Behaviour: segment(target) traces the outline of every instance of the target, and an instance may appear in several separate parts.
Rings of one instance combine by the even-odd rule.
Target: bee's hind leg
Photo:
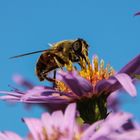
[[[48,81],[53,83],[53,87],[56,87],[54,86],[56,82],[56,71],[54,71],[54,77],[52,78],[48,77],[48,72],[45,72],[45,71],[41,73],[41,76],[42,78],[47,80]]]
[[[44,78],[50,82],[55,83],[57,81],[55,79],[48,77],[46,77]]]

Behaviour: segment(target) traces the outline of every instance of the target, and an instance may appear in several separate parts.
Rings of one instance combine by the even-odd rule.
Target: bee
[[[42,53],[37,61],[36,66],[36,74],[40,81],[47,80],[51,82],[55,82],[55,79],[53,78],[48,77],[48,73],[52,71],[57,69],[58,68],[63,67],[68,64],[69,64],[70,60],[72,63],[77,62],[81,67],[80,60],[80,59],[84,59],[86,63],[87,63],[88,49],[89,46],[85,40],[81,39],[78,39],[74,40],[64,40],[56,43],[52,45],[52,46],[50,49],[42,50],[34,52],[23,54],[11,57],[12,58],[16,58],[24,56],[33,54],[42,52]]]

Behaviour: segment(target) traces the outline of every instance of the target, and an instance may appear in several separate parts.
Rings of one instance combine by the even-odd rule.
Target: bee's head
[[[88,47],[90,46],[87,43],[85,40],[78,38],[77,40],[74,41],[72,45],[73,50],[78,57],[81,57],[84,58],[86,60],[86,56],[88,56]],[[85,56],[85,55],[87,55]]]

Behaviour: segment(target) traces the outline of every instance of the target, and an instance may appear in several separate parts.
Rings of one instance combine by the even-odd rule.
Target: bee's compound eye
[[[77,51],[81,51],[82,49],[82,45],[80,41],[75,41],[73,44],[73,50],[77,52]]]

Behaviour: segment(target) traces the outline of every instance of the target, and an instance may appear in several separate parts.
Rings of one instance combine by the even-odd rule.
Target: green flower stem
[[[91,124],[99,120],[104,119],[106,118],[108,114],[107,111],[107,96],[106,96],[103,94],[99,95],[101,96],[96,96],[95,98],[95,96],[91,98],[86,98],[82,99],[77,102],[77,108],[80,114],[80,117],[85,121],[83,122]]]

